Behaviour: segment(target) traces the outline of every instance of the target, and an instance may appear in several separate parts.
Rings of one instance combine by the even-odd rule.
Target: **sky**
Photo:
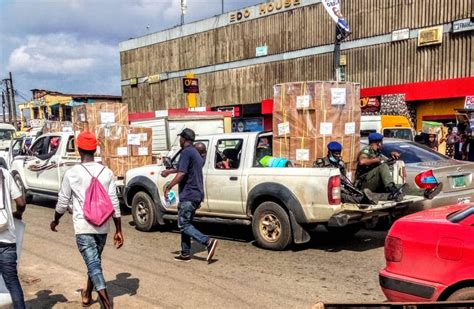
[[[119,43],[128,39],[174,27],[180,23],[180,0],[0,0],[0,79],[6,78],[11,70],[15,88],[18,92],[17,102],[26,101],[22,98],[31,99],[31,88],[45,89],[68,93],[106,94],[121,95],[120,82]],[[221,0],[187,0],[188,8],[185,18],[186,23],[210,17],[221,13]],[[264,0],[224,0],[224,9],[227,12],[266,1]]]

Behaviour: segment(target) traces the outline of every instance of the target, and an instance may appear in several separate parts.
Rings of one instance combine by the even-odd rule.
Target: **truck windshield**
[[[0,140],[11,140],[13,137],[15,131],[14,130],[4,129],[0,129]]]
[[[392,128],[390,129],[384,129],[384,131],[383,133],[384,137],[395,138],[409,140],[413,140],[413,134],[411,129],[407,128]]]

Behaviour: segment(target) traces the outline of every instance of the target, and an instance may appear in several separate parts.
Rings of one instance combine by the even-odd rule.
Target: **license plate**
[[[453,176],[454,183],[454,187],[462,187],[466,186],[466,184],[464,176],[455,176],[454,178]]]

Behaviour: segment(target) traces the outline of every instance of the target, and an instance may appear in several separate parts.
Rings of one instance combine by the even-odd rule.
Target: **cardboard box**
[[[72,132],[73,130],[73,126],[72,122],[68,121],[46,121],[43,127],[43,134],[57,132]]]
[[[125,177],[126,172],[131,169],[136,168],[143,166],[152,164],[152,156],[142,156],[138,157],[103,157],[102,159],[104,165],[111,169],[115,176],[121,178]]]
[[[124,125],[106,125],[98,128],[97,133],[98,144],[100,148],[99,151],[101,156],[106,157],[124,157],[131,156],[130,148],[128,142],[128,133],[129,127]]]
[[[284,138],[274,137],[273,140],[272,150],[272,154],[274,157],[285,158],[290,158],[290,138]]]
[[[279,137],[292,137],[315,136],[317,133],[317,127],[315,122],[317,118],[316,115],[317,111],[305,110],[307,111],[301,111],[291,110],[293,111],[273,112],[273,132],[274,136]]]
[[[131,149],[132,156],[147,156],[152,155],[152,128],[136,127],[131,127],[128,131],[128,143]]]
[[[302,167],[312,167],[314,162],[317,158],[316,151],[317,150],[316,143],[317,139],[313,137],[301,138],[303,137],[292,137],[290,143],[290,160],[295,166]]]
[[[335,108],[330,110],[321,110],[315,112],[315,119],[313,122],[315,127],[315,131],[317,135],[341,135],[360,134],[360,125],[361,111],[347,110]]]
[[[74,107],[73,112],[73,123],[82,123],[87,122],[91,128],[97,127],[102,125],[111,124],[128,125],[128,105],[123,103],[114,103],[106,102],[102,103],[98,102],[99,103],[84,104]]]

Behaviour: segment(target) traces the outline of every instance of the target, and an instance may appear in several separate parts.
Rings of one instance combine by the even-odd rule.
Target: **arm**
[[[190,158],[187,152],[186,151],[182,151],[181,156],[178,162],[178,165],[176,171],[176,175],[171,182],[165,189],[164,191],[164,195],[167,199],[170,189],[181,182],[185,176],[188,170],[190,163]]]
[[[13,217],[19,220],[22,220],[22,216],[24,212],[26,209],[26,202],[23,196],[21,191],[19,189],[10,173],[6,173],[2,171],[8,178],[9,187],[11,198],[15,200],[16,206],[16,211],[13,212]]]
[[[167,177],[171,174],[174,174],[178,172],[178,170],[173,168],[172,169],[168,169],[164,170],[161,172],[161,176],[166,178]]]
[[[177,172],[177,174],[173,179],[169,185],[165,188],[164,194],[167,199],[168,195],[168,194],[171,188],[173,188],[173,187],[181,182],[186,174],[182,172]]]
[[[113,173],[109,170],[110,176],[110,182],[108,190],[108,193],[111,199],[114,209],[113,220],[115,225],[116,231],[114,237],[114,244],[116,247],[118,249],[122,247],[124,242],[124,238],[123,236],[121,224],[121,220],[120,203],[117,196],[117,191]]]
[[[57,232],[56,228],[59,223],[60,218],[62,217],[67,210],[71,200],[72,196],[72,190],[70,185],[69,178],[66,173],[63,179],[62,186],[61,184],[61,189],[58,195],[58,201],[55,210],[54,220],[51,222],[50,227],[52,231]]]

